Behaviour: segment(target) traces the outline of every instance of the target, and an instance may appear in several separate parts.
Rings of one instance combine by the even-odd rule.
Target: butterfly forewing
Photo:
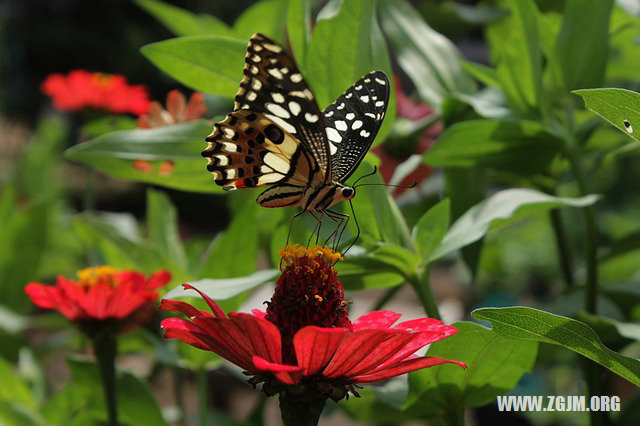
[[[323,112],[330,149],[332,176],[335,181],[344,182],[356,169],[369,149],[382,124],[389,100],[390,87],[388,79],[382,71],[374,71],[361,78]]]
[[[310,155],[321,173],[318,177],[326,181],[331,181],[331,165],[329,149],[326,138],[324,121],[313,94],[294,62],[279,44],[260,34],[255,34],[248,43],[243,79],[235,99],[235,110],[247,110],[257,113],[261,113],[291,135],[298,139]]]

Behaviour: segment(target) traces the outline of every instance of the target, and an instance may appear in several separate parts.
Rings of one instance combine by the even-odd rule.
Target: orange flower
[[[148,94],[145,85],[129,85],[125,77],[118,74],[107,74],[91,72],[84,70],[73,70],[66,75],[58,74],[50,74],[41,85],[41,91],[51,97],[55,108],[64,111],[77,111],[86,108],[92,108],[101,109],[116,113],[131,113],[137,115],[144,113],[148,110],[149,104]]]
[[[160,127],[182,122],[192,121],[200,118],[206,113],[207,108],[204,102],[204,96],[200,93],[194,92],[187,103],[185,96],[178,90],[172,90],[167,94],[166,105],[166,109],[163,108],[162,104],[156,101],[151,102],[148,112],[140,116],[138,120],[138,126],[141,128],[149,128]]]

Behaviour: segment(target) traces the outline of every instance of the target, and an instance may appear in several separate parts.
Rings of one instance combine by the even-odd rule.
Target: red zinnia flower
[[[366,314],[353,323],[348,318],[344,290],[337,278],[333,264],[341,255],[325,247],[303,248],[295,246],[286,248],[281,254],[286,265],[266,312],[254,310],[253,314],[231,313],[227,316],[207,295],[188,284],[182,284],[186,288],[196,290],[205,300],[212,312],[202,311],[185,302],[163,299],[160,308],[185,314],[189,319],[170,318],[162,321],[166,338],[177,338],[195,347],[214,352],[255,376],[249,381],[253,384],[265,382],[263,389],[267,394],[273,394],[292,385],[300,385],[338,401],[350,391],[355,392],[352,385],[382,380],[420,369],[446,363],[454,363],[466,368],[463,362],[433,357],[421,357],[414,354],[422,347],[458,332],[454,327],[442,324],[439,320],[428,318],[406,321],[392,326],[402,315],[389,311],[377,311]]]
[[[77,272],[78,280],[73,280],[59,276],[55,287],[39,283],[30,283],[25,287],[25,291],[35,305],[47,309],[55,309],[72,321],[80,323],[111,320],[123,323],[129,323],[133,316],[146,312],[152,307],[158,296],[156,289],[163,286],[170,281],[171,276],[169,272],[162,270],[156,272],[148,279],[141,273],[129,270],[118,271],[114,268],[109,266],[101,266],[83,269]]]
[[[149,105],[149,98],[145,85],[129,85],[125,77],[118,74],[112,74],[94,73],[83,70],[73,70],[68,75],[56,74],[49,75],[41,85],[41,90],[46,94],[51,97],[55,108],[64,111],[75,111],[90,108],[102,109],[115,113],[131,113],[137,115],[147,112]]]
[[[162,104],[156,101],[151,102],[147,113],[141,115],[138,120],[138,126],[141,128],[152,128],[165,126],[181,122],[185,122],[199,119],[206,113],[207,108],[204,102],[204,95],[194,91],[187,104],[186,97],[178,90],[172,90],[167,94],[166,101],[166,109],[163,108]]]

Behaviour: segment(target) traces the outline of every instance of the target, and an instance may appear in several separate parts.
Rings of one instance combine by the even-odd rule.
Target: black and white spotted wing
[[[323,112],[331,158],[332,179],[343,183],[356,169],[369,149],[378,132],[383,121],[389,100],[390,86],[387,76],[382,71],[374,71],[361,78]]]
[[[280,45],[262,34],[253,34],[247,47],[243,79],[235,99],[234,111],[246,109],[252,112],[261,113],[291,135],[298,139],[307,152],[311,154],[317,165],[325,182],[331,181],[331,165],[329,147],[326,141],[326,137],[324,120],[313,94],[293,60]]]

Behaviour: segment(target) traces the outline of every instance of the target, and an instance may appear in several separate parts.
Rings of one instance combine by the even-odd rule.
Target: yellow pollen
[[[105,283],[114,288],[117,284],[115,279],[115,275],[119,271],[115,268],[110,266],[98,266],[96,267],[90,267],[77,271],[78,285],[85,287],[91,287],[96,285],[99,283]]]
[[[332,264],[336,261],[342,260],[343,258],[341,254],[330,249],[329,247],[316,245],[312,247],[306,247],[298,244],[288,245],[283,249],[278,252],[280,256],[286,264],[294,263],[295,260],[301,257],[306,257],[313,258],[320,257],[324,259],[326,263]],[[313,265],[316,269],[319,265],[315,261]]]
[[[323,299],[320,295],[316,295],[314,296],[317,301],[318,299],[318,302],[322,302],[323,300]]]

